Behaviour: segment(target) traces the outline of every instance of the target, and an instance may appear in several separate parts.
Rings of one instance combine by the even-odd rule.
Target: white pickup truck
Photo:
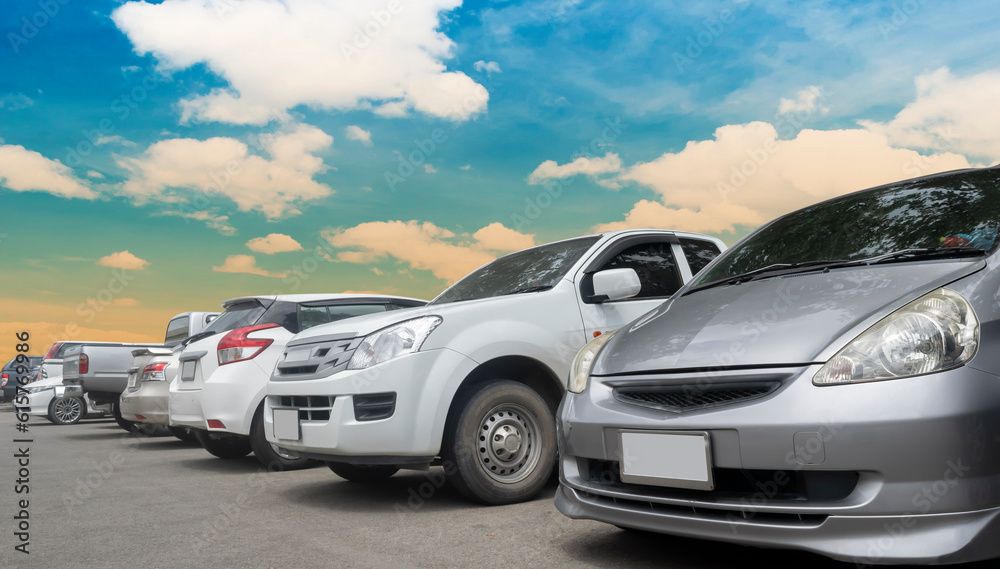
[[[96,404],[111,404],[111,409],[116,421],[123,429],[131,431],[136,430],[136,424],[122,416],[120,398],[128,386],[130,369],[135,367],[133,351],[172,348],[187,338],[203,331],[219,313],[215,312],[185,312],[175,316],[168,322],[164,344],[104,343],[82,343],[68,347],[63,354],[62,373],[65,396],[82,398],[84,394]]]
[[[267,386],[265,433],[268,441],[300,457],[324,460],[336,474],[349,480],[366,481],[389,477],[401,468],[423,469],[440,464],[451,484],[468,497],[491,505],[518,502],[534,496],[551,476],[556,452],[554,412],[564,392],[571,361],[589,339],[630,322],[661,304],[726,247],[719,239],[697,234],[652,230],[627,230],[560,241],[511,254],[484,266],[454,284],[426,306],[402,312],[364,316],[314,327],[291,338]]]

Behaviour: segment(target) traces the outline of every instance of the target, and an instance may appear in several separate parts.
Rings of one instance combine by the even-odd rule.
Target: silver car
[[[598,520],[626,528],[750,545],[804,550],[863,565],[883,563],[957,563],[1000,557],[1000,300],[1000,167],[952,172],[886,185],[829,200],[783,216],[756,230],[720,256],[660,307],[613,333],[602,334],[580,352],[572,369],[569,390],[559,409],[560,483],[555,506],[568,517]]]

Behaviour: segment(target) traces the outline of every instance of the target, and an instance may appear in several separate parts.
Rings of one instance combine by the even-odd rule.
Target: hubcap
[[[515,404],[506,403],[494,407],[481,420],[477,440],[477,454],[480,466],[490,477],[499,482],[511,484],[525,479],[533,470],[539,459],[540,449],[535,440],[539,430],[534,416],[524,408]]]
[[[56,403],[54,407],[54,411],[59,421],[64,422],[69,422],[73,421],[79,416],[82,411],[82,407],[79,399],[75,398],[60,398]]]

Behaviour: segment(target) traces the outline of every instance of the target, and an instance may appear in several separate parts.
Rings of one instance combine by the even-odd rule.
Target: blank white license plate
[[[197,364],[197,360],[191,360],[187,361],[183,361],[181,364],[181,381],[193,381],[195,377],[196,368]]]
[[[130,373],[128,376],[128,388],[135,388],[135,387],[137,383],[138,374],[136,373]]]
[[[689,432],[637,431],[619,430],[621,457],[621,478],[622,482],[670,487],[707,490],[714,490],[714,481],[712,476],[710,440],[708,432]]]
[[[307,346],[307,347],[288,349],[285,354],[284,362],[289,363],[306,361],[310,358],[311,347]]]
[[[273,409],[273,422],[274,438],[284,440],[299,440],[301,436],[299,420],[299,413],[298,409]]]

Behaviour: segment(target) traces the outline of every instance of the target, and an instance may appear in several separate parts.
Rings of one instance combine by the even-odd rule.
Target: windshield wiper
[[[944,258],[951,257],[978,256],[987,254],[985,251],[976,247],[962,246],[964,247],[913,248],[896,251],[870,258],[865,260],[866,264],[876,264],[904,260],[918,259],[940,257]]]
[[[549,290],[554,287],[550,285],[544,285],[538,286],[527,287],[515,290],[504,294],[505,295],[521,294],[525,293],[538,292]]]
[[[864,261],[834,260],[822,260],[796,263],[778,263],[729,277],[696,286],[688,290],[686,294],[721,286],[739,284],[766,277],[801,273],[860,264],[864,264]]]
[[[182,341],[178,346],[178,347],[182,348],[194,342],[209,336],[216,334],[218,332],[212,331],[203,331],[203,332],[190,336]]]

